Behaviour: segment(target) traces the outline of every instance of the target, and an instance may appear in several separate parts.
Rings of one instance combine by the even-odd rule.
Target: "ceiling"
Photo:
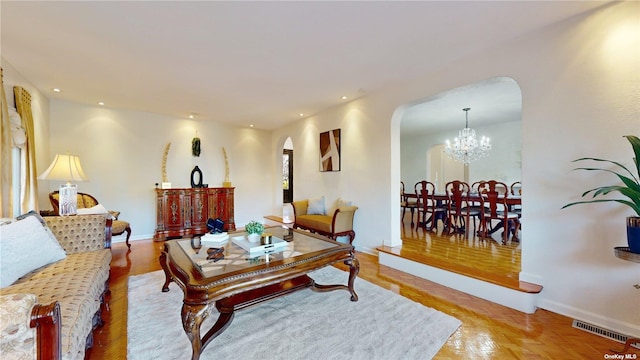
[[[469,126],[474,129],[480,125],[488,125],[522,120],[522,94],[519,86],[512,78],[504,77],[495,77],[428,97],[419,103],[408,107],[401,121],[401,136],[419,136],[427,134],[435,134],[453,130],[461,130],[465,125],[465,116],[464,108],[468,108]]]
[[[391,86],[399,86],[459,58],[603,5],[602,1],[416,2],[315,2],[307,1],[289,2],[85,1],[4,1],[0,2],[2,58],[48,97],[87,104],[103,101],[107,107],[156,113],[183,118],[194,113],[196,119],[269,129],[277,128],[302,117],[312,116],[322,110]],[[472,108],[469,121],[481,114]],[[458,106],[458,116],[463,119],[462,107]],[[51,92],[54,87],[63,89],[60,93]]]

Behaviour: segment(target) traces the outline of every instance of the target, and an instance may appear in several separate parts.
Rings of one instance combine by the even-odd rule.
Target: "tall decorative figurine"
[[[164,150],[162,162],[162,186],[160,186],[164,189],[168,189],[171,188],[171,184],[168,180],[166,166],[167,159],[171,143],[169,142],[166,146]]]
[[[224,147],[222,147],[222,151],[224,156],[225,168],[225,179],[222,184],[224,188],[225,187],[232,187],[232,183],[230,182],[229,175],[229,166],[228,159],[226,151]]]

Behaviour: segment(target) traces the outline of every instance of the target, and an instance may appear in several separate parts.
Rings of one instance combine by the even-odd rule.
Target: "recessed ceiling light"
[[[253,128],[254,126],[254,124],[250,124],[250,127]]]
[[[193,119],[194,117],[193,113],[192,115],[191,113],[189,116],[189,119]]]
[[[299,116],[302,117],[305,115],[303,113],[299,113]]]
[[[105,105],[105,103],[101,101],[97,103],[98,105],[103,106]]]
[[[52,91],[55,92],[61,92],[61,89],[57,88],[53,88]]]
[[[345,100],[349,98],[345,95],[344,95],[340,98],[343,100]]]

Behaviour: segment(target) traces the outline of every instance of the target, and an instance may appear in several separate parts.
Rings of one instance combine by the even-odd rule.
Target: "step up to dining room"
[[[522,230],[521,217],[522,210],[521,195],[522,189],[519,181],[509,185],[495,180],[477,182],[470,186],[462,181],[450,181],[439,193],[435,184],[424,180],[417,182],[410,191],[401,182],[401,233],[402,245],[397,247],[381,246],[377,248],[380,264],[384,265],[433,281],[452,288],[527,313],[533,313],[536,308],[536,297],[542,290],[542,286],[520,280]]]

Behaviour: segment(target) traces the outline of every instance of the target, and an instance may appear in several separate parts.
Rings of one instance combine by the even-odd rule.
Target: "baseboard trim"
[[[594,313],[546,299],[541,298],[538,304],[539,308],[543,309],[585,322],[596,326],[627,335],[631,337],[640,338],[640,326],[632,323],[610,319]]]

